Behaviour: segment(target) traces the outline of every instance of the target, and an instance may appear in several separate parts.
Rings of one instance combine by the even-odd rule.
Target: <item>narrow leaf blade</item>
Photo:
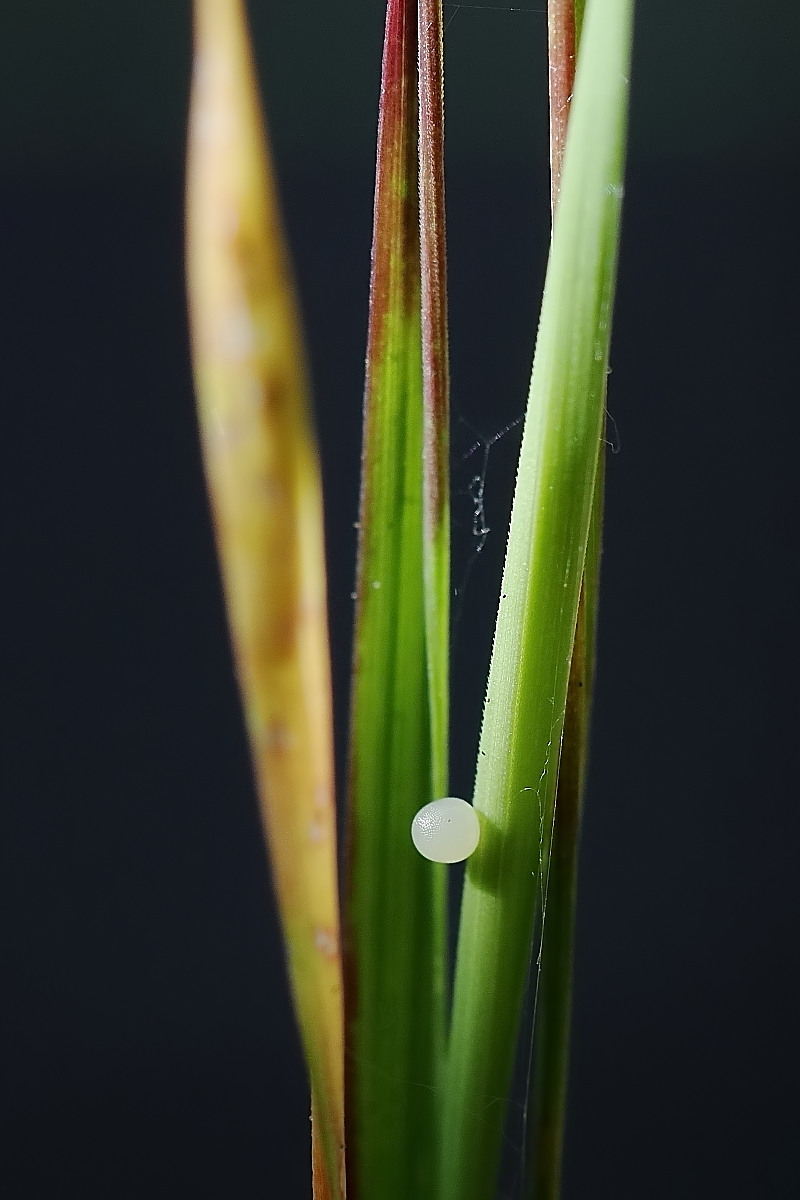
[[[552,832],[552,849],[546,856],[549,868],[542,896],[542,935],[535,1021],[535,1066],[532,1079],[528,1133],[528,1193],[537,1200],[556,1200],[560,1196],[569,1057],[578,849],[588,757],[603,506],[605,440],[601,435],[585,566],[581,587],[571,661]],[[571,0],[548,0],[548,38],[551,174],[551,203],[553,219],[558,203],[569,113],[574,89],[576,59],[583,5]]]
[[[317,1123],[331,1197],[343,1198],[344,1054],[342,978],[339,939],[330,680],[320,478],[297,311],[258,99],[241,0],[195,0],[195,57],[191,99],[187,181],[187,269],[193,356],[201,440],[238,678],[285,943],[294,1002],[311,1077]]]
[[[481,817],[481,843],[468,864],[462,907],[445,1099],[440,1182],[441,1200],[487,1200],[493,1193],[505,1107],[526,973],[530,959],[534,908],[543,881],[545,832],[552,828],[555,785],[580,587],[585,558],[602,421],[608,343],[618,244],[632,0],[589,0],[586,16],[528,405],[476,774],[475,804]]]
[[[429,1196],[434,1174],[435,1092],[444,1037],[444,869],[422,860],[411,843],[410,828],[415,811],[432,798],[433,771],[426,635],[426,610],[423,559],[423,388],[419,225],[417,189],[417,13],[415,0],[388,0],[379,125],[367,367],[351,728],[347,929],[348,1123],[349,1167],[360,1200],[390,1200]]]
[[[441,0],[419,0],[418,12],[419,70],[419,188],[420,206],[423,394],[424,398],[424,562],[426,639],[431,716],[434,796],[447,794],[448,766],[450,559],[449,451],[449,364],[447,314],[444,158],[443,26]]]
[[[595,645],[603,502],[604,444],[601,440],[584,570],[569,677],[555,808],[552,825],[552,849],[544,895],[541,956],[536,1013],[536,1056],[532,1090],[529,1135],[528,1191],[535,1200],[557,1200],[561,1193],[561,1174],[567,1092],[570,1026],[572,1005],[573,956],[577,884],[578,849],[588,757],[590,720],[595,666]]]

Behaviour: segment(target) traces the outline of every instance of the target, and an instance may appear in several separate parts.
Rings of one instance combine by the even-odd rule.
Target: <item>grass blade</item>
[[[573,651],[571,660],[552,835],[552,850],[545,892],[546,918],[543,922],[541,956],[536,1015],[536,1058],[531,1101],[532,1118],[529,1129],[528,1192],[536,1200],[557,1200],[561,1192],[561,1171],[567,1090],[572,991],[578,848],[588,756],[589,733],[595,662],[595,639],[603,506],[604,446],[601,442]]]
[[[320,1132],[320,1123],[316,1111],[316,1106],[312,1097],[311,1132],[312,1200],[335,1200],[335,1194],[331,1189],[330,1175],[326,1165],[323,1141]]]
[[[351,724],[347,936],[348,1116],[349,1172],[360,1200],[426,1199],[432,1192],[436,1127],[435,1086],[438,1082],[444,1035],[445,880],[442,868],[422,860],[413,847],[409,831],[414,812],[432,798],[433,760],[423,557],[423,385],[419,221],[417,193],[417,8],[415,0],[388,0],[379,122],[364,428],[364,441]]]
[[[332,754],[332,726],[320,477],[299,326],[241,0],[195,0],[195,57],[190,116],[187,188],[187,266],[193,355],[202,445],[237,671],[286,948],[293,997],[311,1077],[314,1108],[331,1197],[343,1197],[343,1025]]]
[[[608,345],[619,230],[632,0],[590,0],[587,10],[530,391],[476,774],[475,804],[481,818],[482,841],[466,868],[444,1103],[440,1200],[488,1200],[493,1192],[508,1087],[531,943],[534,908],[542,880],[543,831],[552,827],[557,766],[602,425]]]
[[[544,892],[541,953],[536,1006],[536,1057],[530,1099],[531,1120],[528,1130],[528,1193],[537,1200],[556,1200],[560,1195],[569,1056],[578,849],[587,763],[594,666],[594,652],[602,527],[605,442],[601,437],[584,574],[582,581],[571,661],[552,832],[552,851],[546,856],[549,866]],[[548,36],[551,181],[551,208],[554,219],[558,202],[569,112],[574,89],[575,69],[583,4],[568,0],[548,0]]]
[[[424,407],[424,567],[426,632],[432,732],[433,796],[444,796],[448,789],[450,547],[449,461],[449,372],[447,322],[444,160],[443,32],[441,0],[419,0],[418,18],[419,64],[419,175],[422,305],[422,351]]]

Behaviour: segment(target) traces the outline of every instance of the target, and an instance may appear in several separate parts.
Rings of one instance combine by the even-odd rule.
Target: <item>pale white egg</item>
[[[471,804],[457,797],[447,797],[430,802],[419,810],[412,821],[411,836],[415,847],[422,856],[432,861],[446,863],[460,862],[470,856],[476,848],[480,837],[480,828],[477,814]]]

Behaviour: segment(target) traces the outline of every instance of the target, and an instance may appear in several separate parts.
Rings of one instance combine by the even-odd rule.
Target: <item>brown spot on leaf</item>
[[[278,753],[287,751],[294,745],[294,735],[285,723],[278,719],[273,719],[264,726],[261,736],[261,743],[264,749]]]
[[[334,932],[329,929],[323,928],[318,928],[314,934],[314,943],[316,948],[325,957],[329,959],[333,959],[337,957],[339,949],[338,940]]]

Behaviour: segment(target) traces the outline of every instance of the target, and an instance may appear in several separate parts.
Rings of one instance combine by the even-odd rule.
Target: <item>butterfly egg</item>
[[[460,862],[470,856],[476,848],[480,837],[480,830],[478,816],[471,804],[457,797],[447,797],[430,802],[419,810],[412,821],[411,836],[415,847],[422,856],[432,861],[446,863]]]

